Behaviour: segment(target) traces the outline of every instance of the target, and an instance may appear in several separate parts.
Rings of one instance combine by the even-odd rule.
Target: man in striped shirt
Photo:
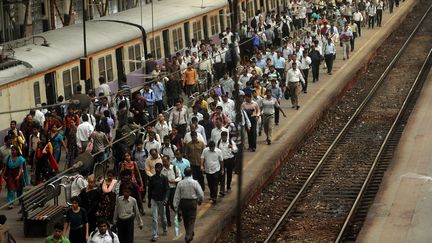
[[[185,237],[185,242],[190,242],[193,240],[194,232],[194,227],[195,221],[197,214],[197,205],[200,205],[204,198],[204,194],[199,183],[191,177],[192,171],[190,167],[188,167],[184,170],[185,178],[178,183],[176,191],[174,196],[174,200],[173,204],[176,211],[180,210],[182,215],[186,232]]]

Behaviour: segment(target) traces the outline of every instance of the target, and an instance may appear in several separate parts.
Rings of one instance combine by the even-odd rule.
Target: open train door
[[[47,104],[55,104],[56,102],[56,96],[55,77],[55,72],[50,72],[52,73],[45,74],[44,78],[45,80],[45,86],[46,94]]]

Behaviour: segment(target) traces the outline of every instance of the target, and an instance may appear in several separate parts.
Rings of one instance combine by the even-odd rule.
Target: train
[[[56,103],[57,97],[62,96],[67,100],[73,95],[79,84],[87,90],[99,87],[99,77],[104,77],[114,92],[118,89],[118,79],[126,75],[128,84],[133,87],[142,83],[142,74],[146,54],[151,53],[153,58],[159,60],[183,50],[191,39],[199,40],[215,37],[231,24],[231,16],[228,0],[163,0],[155,2],[151,5],[146,5],[85,22],[85,36],[81,23],[42,33],[31,37],[0,45],[0,53],[6,54],[0,57],[0,111],[9,111],[24,110],[0,115],[0,123],[5,129],[11,120],[21,121],[28,111],[23,111],[42,103],[51,104]],[[266,11],[282,6],[284,0],[239,0],[237,7],[241,18],[251,19],[257,10]],[[80,69],[83,59],[88,68],[89,78],[85,81],[81,79],[82,74]],[[4,58],[7,53],[9,58]],[[84,52],[84,42],[86,47]]]

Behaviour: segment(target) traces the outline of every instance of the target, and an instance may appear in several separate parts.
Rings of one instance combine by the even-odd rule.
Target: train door
[[[123,54],[123,49],[122,47],[118,47],[115,52],[116,58],[117,77],[118,81],[120,81],[124,76],[124,66],[123,59],[124,61]]]
[[[204,17],[203,15],[203,22],[202,26],[204,33],[204,39],[208,39],[209,35],[208,34],[208,18],[206,14]],[[199,41],[201,40],[196,40]]]
[[[45,88],[46,92],[47,104],[55,104],[56,102],[56,96],[55,77],[55,72],[50,72],[52,73],[45,74],[44,78],[45,82]]]
[[[168,30],[164,30],[162,34],[163,34],[163,45],[164,49],[165,57],[169,57],[171,54],[170,49],[170,45],[169,30],[167,29]]]
[[[84,81],[84,86],[86,94],[87,93],[92,89],[94,88],[93,81],[93,64],[92,59],[90,56],[88,63],[88,69],[90,73],[89,74],[89,78]]]
[[[189,22],[185,22],[184,25],[183,31],[184,29],[185,43],[187,47],[188,42],[189,44],[191,40],[190,39],[190,24]]]

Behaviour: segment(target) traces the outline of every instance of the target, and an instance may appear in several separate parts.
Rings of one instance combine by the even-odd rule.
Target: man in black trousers
[[[192,178],[192,171],[190,167],[187,167],[184,171],[185,178],[178,183],[176,191],[174,197],[174,207],[176,211],[180,211],[183,218],[185,230],[186,230],[185,238],[185,242],[192,242],[194,235],[194,226],[197,214],[197,205],[200,205],[203,200],[204,196],[203,192],[200,185],[197,181]]]

